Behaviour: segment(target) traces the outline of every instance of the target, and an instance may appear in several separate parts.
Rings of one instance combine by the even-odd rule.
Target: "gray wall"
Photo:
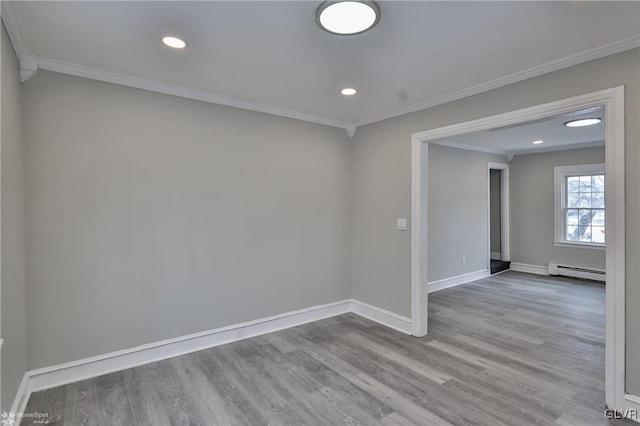
[[[428,282],[488,269],[488,248],[488,162],[506,162],[506,157],[430,144],[428,148],[428,221],[429,236],[428,243]],[[462,256],[466,257],[466,264],[462,263]]]
[[[567,265],[605,269],[605,251],[580,248],[558,247],[554,246],[554,166],[602,163],[606,160],[604,147],[591,148],[515,156],[510,164],[511,252],[513,262],[544,266],[551,262]]]
[[[5,339],[1,356],[1,411],[9,411],[14,399],[18,387],[27,368],[27,330],[25,264],[24,205],[24,156],[21,89],[17,59],[3,24],[1,34],[1,142],[0,146],[1,166],[1,266],[0,295],[1,303],[0,336]]]
[[[25,108],[29,113],[29,124],[25,130],[27,145],[27,261],[30,368],[42,367],[311,306],[349,298],[348,249],[350,207],[349,162],[349,140],[344,130],[173,97],[49,72],[41,72],[25,85]]]
[[[501,172],[500,170],[490,170],[490,249],[492,252],[501,253]]]
[[[636,49],[548,74],[447,104],[358,128],[354,142],[354,198],[352,275],[354,297],[405,316],[410,315],[410,233],[396,233],[392,226],[395,216],[409,217],[410,211],[410,194],[411,158],[410,139],[412,133],[506,112],[525,107],[621,85],[626,85],[625,107],[626,111],[626,213],[628,218],[640,218],[640,142],[639,123],[637,119],[640,114],[640,51]],[[629,305],[627,312],[627,387],[633,393],[640,396],[640,328],[634,326],[640,323],[640,311],[636,307],[640,294],[640,223],[631,219],[627,223],[627,298]]]
[[[619,85],[626,85],[627,218],[640,217],[640,135],[637,118],[640,114],[640,53],[636,49],[447,104],[359,128],[351,146],[343,131],[260,114],[210,105],[43,71],[25,86],[25,106],[30,124],[24,128],[27,145],[27,266],[30,369],[60,363],[192,332],[349,297],[349,277],[353,297],[407,316],[410,312],[410,233],[395,231],[395,217],[410,217],[410,135],[417,132]],[[640,329],[631,326],[640,322],[634,301],[640,300],[639,223],[627,221],[627,315],[627,391],[640,395]],[[4,55],[3,51],[3,148],[5,127]]]

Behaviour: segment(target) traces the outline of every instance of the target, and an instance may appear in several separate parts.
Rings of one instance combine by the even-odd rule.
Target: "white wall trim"
[[[463,274],[456,276],[438,280],[431,282],[427,283],[427,289],[428,293],[430,293],[460,285],[481,279],[491,276],[490,270],[487,269],[477,271]]]
[[[640,35],[628,38],[561,58],[509,75],[417,103],[366,117],[351,123],[252,101],[239,99],[213,93],[184,88],[89,67],[68,63],[51,58],[42,57],[38,58],[39,68],[151,91],[217,104],[260,112],[345,129],[352,139],[357,127],[444,104],[566,68],[604,57],[640,47]],[[12,8],[10,2],[2,1],[1,15],[19,60],[29,55],[18,21]]]
[[[395,313],[357,300],[349,299],[302,309],[251,321],[182,336],[66,363],[29,371],[25,374],[12,406],[12,412],[23,413],[31,393],[150,363],[167,359],[241,340],[277,331],[351,312],[406,334],[411,334],[411,319]]]
[[[272,332],[346,313],[351,312],[351,300],[345,300],[337,302],[315,306],[255,320],[178,337],[62,364],[29,371],[29,392],[42,390],[137,366],[170,358]]]
[[[38,56],[31,54],[26,54],[23,58],[19,60],[20,76],[20,82],[23,83],[29,80],[34,77],[37,73],[38,69]]]
[[[605,254],[606,286],[606,349],[605,353],[606,365],[606,401],[610,408],[625,404],[625,365],[626,269],[626,260],[625,201],[625,133],[624,86],[611,89],[608,94],[603,96],[600,103],[605,105],[605,138],[605,159],[606,171],[605,194],[607,213],[607,241]]]
[[[428,258],[428,237],[427,233],[428,215],[428,184],[421,185],[423,181],[427,183],[428,177],[427,169],[428,161],[428,144],[423,144],[419,140],[412,138],[411,179],[411,225],[410,229],[411,247],[411,270],[410,274],[411,284],[411,334],[417,337],[421,337],[427,334],[428,318],[427,305],[428,301],[427,280],[427,263],[420,260]]]
[[[423,318],[427,309],[426,299],[421,295],[422,277],[427,277],[427,257],[424,248],[428,233],[426,215],[423,210],[428,206],[420,197],[428,186],[427,163],[423,154],[431,141],[449,138],[453,136],[532,121],[595,106],[604,106],[606,129],[605,143],[607,180],[606,185],[607,227],[606,266],[607,275],[606,296],[606,404],[612,408],[622,407],[625,402],[625,274],[626,255],[625,250],[625,189],[624,86],[612,88],[517,110],[501,114],[412,134],[412,184],[411,274],[412,320],[414,325]],[[535,273],[547,272],[547,267],[511,263],[511,269]],[[640,36],[626,41],[634,46],[640,42]],[[426,321],[424,321],[422,331],[426,332]],[[602,50],[591,52],[597,56]],[[626,44],[619,43],[618,48]]]
[[[50,58],[38,57],[38,67],[45,70],[106,82],[164,94],[220,105],[232,107],[274,115],[349,130],[355,132],[353,126],[346,122],[262,103],[183,87],[154,81],[99,69],[65,62]]]
[[[534,265],[521,263],[511,262],[510,267],[511,271],[527,273],[539,275],[549,275],[547,266]]]
[[[352,312],[365,318],[401,332],[407,334],[411,334],[411,319],[397,314],[393,312],[354,299],[352,302]]]
[[[26,408],[29,399],[30,393],[28,385],[29,377],[27,371],[23,377],[20,383],[15,397],[12,405],[11,406],[10,412],[15,413],[18,420],[24,412]]]
[[[630,394],[625,394],[625,400],[626,400],[639,405],[639,409],[640,407],[640,396],[638,396]]]
[[[501,251],[498,258],[503,261],[510,261],[510,186],[509,163],[501,163],[489,162],[487,178],[488,182],[488,203],[487,207],[488,239],[487,243],[489,256],[489,269],[492,256],[491,251],[491,227],[490,206],[491,208],[490,173],[491,170],[497,170],[501,171],[500,188],[500,212],[501,218],[500,222],[501,226]]]
[[[595,244],[575,242],[558,241],[554,241],[553,244],[558,247],[564,247],[578,249],[594,250],[605,251],[607,246],[604,244]]]
[[[25,45],[20,28],[13,9],[11,2],[3,1],[0,4],[2,19],[16,54],[19,61],[23,59],[28,53],[26,50]]]
[[[552,61],[503,77],[440,96],[418,103],[395,109],[358,120],[353,124],[357,127],[433,107],[516,83],[532,78],[590,61],[640,47],[640,35],[629,38]]]
[[[635,410],[635,417],[631,417],[631,420],[640,423],[640,396],[629,394],[624,394],[624,404],[622,409],[631,410]]]
[[[554,246],[571,246],[605,250],[605,246],[586,243],[568,241],[565,239],[566,223],[565,217],[567,208],[566,203],[567,196],[566,191],[565,179],[570,176],[596,174],[606,174],[606,168],[604,163],[598,163],[594,164],[586,164],[558,166],[554,167]],[[605,186],[606,184],[606,176],[605,178]]]

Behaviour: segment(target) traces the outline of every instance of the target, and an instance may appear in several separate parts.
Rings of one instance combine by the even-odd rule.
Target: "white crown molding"
[[[356,131],[356,127],[353,124],[349,123],[348,123],[346,127],[346,130],[348,135],[352,140],[355,135]]]
[[[15,51],[18,60],[22,60],[28,53],[26,50],[20,27],[13,9],[11,2],[5,1],[0,1],[1,16]]]
[[[27,51],[19,24],[10,1],[1,1],[1,18],[4,23],[17,56],[20,62],[21,82],[27,81],[37,73],[37,69],[42,69],[115,84],[171,95],[204,102],[274,115],[337,128],[345,129],[351,139],[355,133],[355,126],[347,122],[262,103],[232,97],[163,83],[155,81],[65,62],[45,57],[37,57]]]
[[[366,117],[353,123],[357,127],[365,125],[444,104],[492,90],[566,68],[604,57],[640,47],[640,36],[635,36],[630,38],[568,56],[503,77],[418,103]]]
[[[101,81],[184,98],[220,105],[232,107],[294,119],[344,129],[350,128],[350,124],[342,121],[261,103],[173,85],[85,66],[70,63],[44,57],[39,57],[37,66],[41,69]]]
[[[50,58],[37,57],[38,68],[96,80],[205,102],[259,112],[338,128],[345,129],[350,138],[354,137],[357,127],[444,104],[562,69],[625,51],[640,47],[640,36],[635,36],[630,38],[568,56],[503,77],[418,103],[377,114],[352,122],[343,121],[271,105],[183,87],[65,62]],[[21,30],[10,2],[1,1],[1,15],[19,60],[28,56]],[[31,77],[36,74],[25,67],[25,76]]]
[[[20,74],[20,79],[21,83],[28,81],[36,75],[38,70],[38,57],[32,54],[28,54],[19,60]]]

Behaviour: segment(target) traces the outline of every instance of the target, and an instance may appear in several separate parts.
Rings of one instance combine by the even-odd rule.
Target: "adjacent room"
[[[640,194],[640,2],[215,1],[1,1],[0,278],[0,409],[2,425],[234,425],[524,425],[631,425],[640,420],[640,284]]]

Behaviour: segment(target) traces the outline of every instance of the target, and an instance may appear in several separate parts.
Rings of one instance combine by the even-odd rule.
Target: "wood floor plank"
[[[609,420],[604,417],[604,339],[605,321],[604,286],[589,282],[508,272],[429,295],[429,335],[418,340],[353,314],[347,314],[266,335],[31,394],[26,411],[30,413],[47,413],[50,425],[150,425],[157,426],[190,425],[451,425],[488,426],[509,425],[619,426],[636,424],[627,420]],[[21,425],[34,425],[34,419],[23,418]]]

